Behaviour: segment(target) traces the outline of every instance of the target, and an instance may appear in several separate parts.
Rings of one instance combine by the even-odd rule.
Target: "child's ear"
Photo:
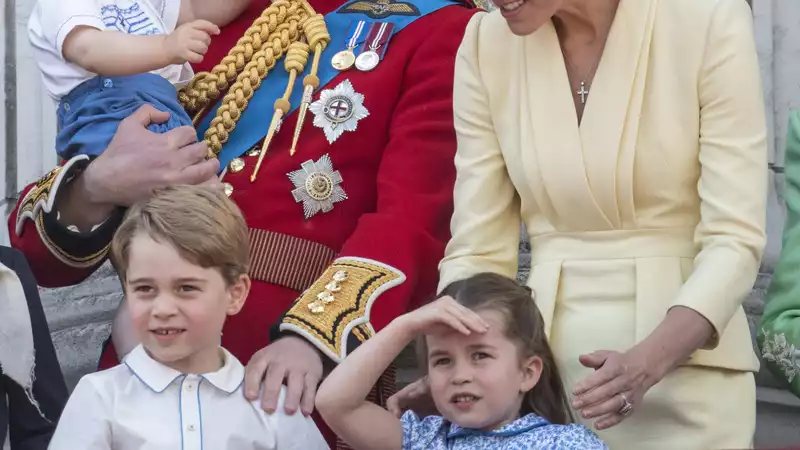
[[[251,280],[247,274],[242,274],[236,281],[228,286],[229,300],[229,304],[227,310],[227,315],[235,315],[242,309],[248,294],[251,287]]]
[[[534,388],[538,382],[541,376],[543,365],[542,359],[537,356],[533,356],[523,361],[523,364],[521,368],[523,376],[520,390],[524,393],[528,392]]]

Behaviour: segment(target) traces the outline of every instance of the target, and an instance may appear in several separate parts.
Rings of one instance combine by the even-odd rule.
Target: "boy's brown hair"
[[[203,186],[175,186],[159,190],[148,200],[137,203],[130,208],[114,236],[111,246],[111,261],[125,284],[132,239],[141,232],[158,242],[172,245],[185,260],[202,267],[218,269],[228,285],[236,282],[241,275],[249,272],[249,250],[248,229],[240,209],[221,190]]]

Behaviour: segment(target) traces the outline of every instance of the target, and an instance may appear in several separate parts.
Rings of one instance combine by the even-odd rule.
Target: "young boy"
[[[226,317],[240,312],[250,288],[247,226],[239,210],[223,193],[211,188],[182,186],[162,190],[149,200],[133,206],[115,235],[112,245],[112,259],[123,283],[128,311],[140,343],[117,367],[83,377],[68,402],[51,443],[50,450],[112,450],[142,449],[155,450],[194,449],[233,450],[251,449],[270,450],[313,450],[329,448],[312,419],[301,414],[286,415],[282,406],[269,416],[255,403],[246,400],[242,391],[244,368],[234,356],[219,346],[222,327]]]
[[[163,132],[182,126],[192,126],[191,119],[179,104],[176,89],[186,84],[194,75],[189,63],[201,62],[213,35],[219,34],[219,28],[237,17],[249,5],[249,0],[37,0],[28,23],[29,37],[48,92],[58,104],[59,133],[56,139],[56,151],[61,158],[68,159],[78,154],[96,156],[104,151],[121,121],[143,105],[148,104],[171,114],[166,122],[149,125],[152,132]]]

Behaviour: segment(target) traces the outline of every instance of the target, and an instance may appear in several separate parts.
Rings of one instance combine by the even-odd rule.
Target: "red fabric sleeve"
[[[402,94],[398,102],[389,132],[390,137],[378,171],[377,211],[361,216],[356,228],[339,253],[340,258],[359,257],[375,260],[396,268],[405,274],[407,281],[381,295],[371,310],[371,322],[378,330],[419,302],[434,294],[438,279],[438,265],[449,237],[449,221],[453,211],[454,159],[456,151],[456,139],[453,123],[452,94],[455,54],[472,11],[465,9],[463,14],[453,17],[426,40],[407,66]]]
[[[62,287],[79,283],[85,279],[105,261],[113,234],[120,222],[124,213],[121,208],[91,232],[83,233],[71,231],[58,221],[54,206],[55,199],[60,188],[88,165],[89,159],[84,156],[76,156],[53,170],[25,188],[22,192],[20,198],[8,219],[8,228],[11,246],[19,250],[24,254],[39,285],[46,287]]]
[[[74,268],[64,263],[54,256],[44,244],[33,220],[26,220],[19,235],[15,232],[17,212],[20,206],[18,202],[8,219],[8,229],[11,246],[21,251],[28,261],[31,269],[38,284],[45,287],[62,287],[78,283],[90,275],[94,269]],[[34,186],[33,184],[26,187],[23,191],[21,197],[25,196]]]
[[[459,14],[452,14],[428,37],[408,62],[404,76],[403,91],[397,104],[389,133],[389,142],[384,151],[378,174],[378,198],[376,211],[360,217],[356,228],[343,246],[335,263],[297,302],[282,320],[281,330],[298,332],[308,338],[325,353],[337,360],[353,349],[369,330],[359,325],[360,333],[347,329],[348,324],[366,324],[366,317],[377,331],[395,318],[434,295],[438,278],[438,265],[449,237],[449,221],[453,209],[452,200],[455,177],[454,157],[456,152],[456,140],[453,123],[452,94],[455,57],[467,24],[477,10],[464,8]],[[349,309],[340,314],[313,314],[309,306],[332,279],[334,272],[352,270],[354,274],[347,283],[356,283],[360,288],[337,294],[338,309]],[[361,264],[371,262],[390,267],[385,270],[380,267],[355,267]],[[355,295],[370,296],[365,294],[372,291],[372,299],[354,299]],[[351,331],[356,333],[357,340],[351,339]],[[375,287],[386,282],[387,288]],[[358,270],[367,270],[360,276]],[[356,260],[356,265],[347,265]]]

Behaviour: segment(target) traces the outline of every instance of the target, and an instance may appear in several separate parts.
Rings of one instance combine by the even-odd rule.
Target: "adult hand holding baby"
[[[155,190],[172,185],[218,184],[216,173],[220,165],[217,159],[206,160],[207,149],[205,144],[197,141],[195,131],[190,127],[181,127],[162,134],[151,132],[145,128],[151,123],[161,123],[168,120],[169,114],[146,104],[129,117],[122,121],[107,150],[90,163],[84,172],[66,186],[56,199],[62,222],[75,225],[82,230],[87,230],[106,219],[116,207],[130,205],[138,201],[149,198]]]

